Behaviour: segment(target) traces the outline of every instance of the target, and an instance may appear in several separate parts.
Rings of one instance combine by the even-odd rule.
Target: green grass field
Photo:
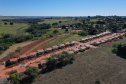
[[[67,34],[57,37],[47,45],[47,47],[51,47],[55,45],[56,45],[67,42],[72,41],[80,40],[80,39],[84,38],[84,37],[77,34]]]
[[[59,23],[59,21],[69,21],[67,19],[63,19],[55,20],[54,18],[54,20],[41,22],[37,22],[40,24],[44,23],[49,24],[55,23]]]
[[[6,25],[3,24],[5,23],[1,22],[0,27],[0,34],[2,33],[7,34],[9,33],[10,34],[22,33],[26,32],[24,30],[29,27],[29,25],[24,23],[14,23],[14,25],[9,25],[9,23]],[[2,35],[0,35],[0,36],[1,36]]]
[[[113,43],[116,43],[114,42],[112,42],[110,43],[95,49],[90,50],[76,56],[76,59],[73,64],[65,66],[65,67],[51,71],[51,72],[44,74],[40,74],[32,84],[66,84],[95,84],[96,79],[98,79],[100,80],[100,84],[126,84],[126,80],[125,82],[126,76],[126,59],[121,58],[112,53],[110,48],[111,48]],[[126,38],[125,38],[117,41],[116,42],[125,43],[126,43]]]

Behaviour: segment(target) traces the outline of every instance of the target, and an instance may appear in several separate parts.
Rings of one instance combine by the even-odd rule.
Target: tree
[[[11,74],[9,77],[9,81],[10,79],[12,83],[15,84],[20,84],[20,82],[22,79],[19,75],[18,73],[14,73],[16,74]]]
[[[39,73],[39,69],[36,67],[31,67],[27,69],[24,73],[24,74],[28,76],[28,78],[32,80],[36,78],[37,77]]]
[[[4,24],[7,25],[6,21]]]
[[[49,57],[47,60],[46,66],[47,64],[47,70],[50,70],[48,71],[55,69],[57,64],[57,63],[56,59]]]
[[[13,25],[15,23],[11,22],[10,21],[10,25]]]
[[[59,21],[59,23],[62,23],[62,21]]]
[[[85,31],[81,31],[77,33],[82,36],[87,36],[89,34]]]
[[[63,24],[62,29],[66,29],[66,26],[64,25]]]
[[[54,30],[53,33],[56,34],[60,31],[57,30]]]

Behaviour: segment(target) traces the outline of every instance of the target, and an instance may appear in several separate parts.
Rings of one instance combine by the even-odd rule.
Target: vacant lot
[[[119,57],[114,54],[111,53],[111,47],[114,42],[100,47],[99,48],[90,50],[79,55],[77,57],[74,63],[65,67],[64,67],[61,69],[57,69],[49,73],[43,74],[39,76],[33,84],[67,84],[95,84],[96,79],[100,79],[101,84],[126,84],[126,60]],[[119,41],[117,42],[126,43],[126,38]]]

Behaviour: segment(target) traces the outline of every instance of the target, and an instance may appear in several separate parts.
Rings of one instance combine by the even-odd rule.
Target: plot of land
[[[119,57],[112,53],[111,52],[111,47],[114,42],[100,47],[96,49],[91,49],[93,50],[88,51],[77,56],[76,60],[75,61],[72,65],[67,65],[69,66],[64,67],[61,69],[57,69],[49,73],[40,75],[33,84],[52,84],[95,84],[96,79],[100,79],[101,84],[126,84],[126,65],[126,60]],[[126,43],[126,38],[119,41],[117,42]]]
[[[24,29],[28,28],[29,25],[24,23],[14,23],[14,25],[9,25],[9,23],[7,25],[4,25],[4,23],[2,21],[0,25],[0,35],[2,33],[8,34],[9,33],[9,34],[24,33],[25,32]],[[1,36],[1,35],[0,36]]]

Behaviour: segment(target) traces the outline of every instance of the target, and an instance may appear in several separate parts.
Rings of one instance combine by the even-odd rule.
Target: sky
[[[126,4],[126,0],[0,0],[0,15],[5,16],[93,16],[97,15],[108,16],[114,15],[121,16],[126,16],[126,10],[125,12]]]

